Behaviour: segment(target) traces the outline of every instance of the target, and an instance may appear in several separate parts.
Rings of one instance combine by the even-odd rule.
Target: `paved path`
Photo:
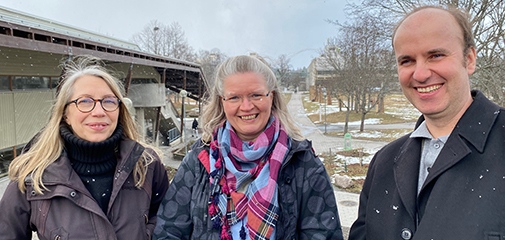
[[[290,102],[288,104],[288,111],[293,115],[294,119],[302,131],[302,134],[308,139],[312,141],[316,153],[321,153],[330,151],[334,152],[342,150],[344,145],[344,140],[340,137],[335,137],[325,136],[322,131],[318,129],[314,123],[307,117],[302,102],[302,94],[292,94]],[[337,201],[341,223],[344,231],[344,235],[347,236],[349,228],[357,217],[358,204],[359,194],[350,193],[335,189],[335,194]],[[367,149],[371,152],[375,152],[388,143],[386,142],[353,139],[352,144],[353,148],[362,148]],[[171,151],[178,146],[171,146],[169,147],[160,147],[165,153],[165,155],[162,162],[166,165],[175,168],[179,167],[180,161],[173,160]],[[2,195],[8,182],[6,178],[0,179],[0,196]]]
[[[313,146],[316,153],[330,152],[335,152],[343,150],[344,145],[344,141],[342,137],[332,137],[324,135],[323,133],[307,116],[304,109],[301,97],[304,95],[295,93],[291,95],[290,101],[288,104],[288,110],[292,115],[294,119],[302,131],[302,133],[305,137],[313,142]],[[335,189],[335,194],[339,211],[340,218],[344,233],[345,239],[347,239],[348,232],[350,227],[357,217],[359,198],[359,194],[345,192],[337,189]],[[352,144],[353,148],[360,148],[369,149],[369,152],[375,152],[388,143],[386,142],[374,141],[353,139]]]

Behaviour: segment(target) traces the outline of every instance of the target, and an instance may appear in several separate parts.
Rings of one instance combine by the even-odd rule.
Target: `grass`
[[[342,189],[347,192],[358,193],[361,191],[363,184],[368,168],[368,164],[352,164],[346,165],[342,158],[347,157],[362,157],[370,155],[362,150],[364,149],[351,149],[353,150],[342,151],[338,152],[334,155],[331,156],[326,153],[320,155],[323,159],[329,159],[324,162],[325,167],[327,171],[330,176],[337,174],[350,176],[354,184],[351,188]]]
[[[381,124],[387,124],[402,123],[416,120],[420,114],[416,110],[400,92],[395,94],[390,94],[385,97],[384,102],[385,109],[384,113],[378,113],[373,110],[366,114],[366,118],[376,118],[381,120]],[[303,101],[303,105],[311,121],[315,122],[319,120],[319,113],[312,113],[314,112],[318,112],[320,107],[318,102],[310,102],[306,96]],[[330,123],[345,122],[346,109],[342,107],[342,112],[326,113],[326,122]],[[349,122],[361,121],[361,114],[351,110],[349,117]]]
[[[171,182],[174,177],[177,170],[177,169],[167,166],[165,166],[165,168],[167,172],[169,182]]]
[[[366,130],[366,125],[365,128],[365,132],[372,133],[374,133],[373,136],[368,137],[366,136],[360,136],[359,134],[351,136],[354,139],[366,140],[375,141],[379,141],[390,142],[397,139],[400,136],[406,135],[412,131],[412,129],[393,129],[371,130]],[[342,137],[344,136],[343,132],[329,132],[324,135],[335,137]]]
[[[361,149],[351,149],[353,150],[337,152],[331,155],[327,153],[322,154],[319,156],[325,159],[324,164],[330,176],[336,174],[345,175],[350,177],[354,183],[352,187],[343,190],[349,192],[360,193],[368,168],[368,164],[359,163],[347,164],[345,159],[351,157],[356,157],[360,159],[369,155]],[[366,114],[366,119],[379,119],[381,124],[390,124],[410,122],[416,121],[420,114],[408,101],[401,93],[386,95],[384,103],[385,108],[384,113],[379,113],[372,111]],[[364,134],[355,134],[353,138],[358,139],[390,142],[411,131],[411,129],[395,129],[373,130],[368,130],[365,124]],[[306,96],[303,101],[304,108],[308,114],[309,119],[314,122],[319,122],[320,117],[319,112],[320,107],[318,102],[310,102]],[[326,122],[331,123],[344,123],[345,119],[346,109],[342,109],[342,112],[334,112],[326,114]],[[351,110],[349,117],[349,122],[354,122],[361,121],[361,114]],[[343,137],[343,132],[330,132],[326,135],[338,137]]]

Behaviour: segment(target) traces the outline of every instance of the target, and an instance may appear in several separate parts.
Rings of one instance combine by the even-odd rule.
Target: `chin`
[[[91,137],[84,139],[90,142],[100,142],[105,140],[111,136],[103,137],[105,136],[93,136],[95,137]]]

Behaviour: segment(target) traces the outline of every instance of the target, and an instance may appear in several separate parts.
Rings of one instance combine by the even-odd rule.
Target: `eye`
[[[251,99],[256,100],[262,99],[261,98],[265,95],[254,93],[252,94],[251,95]]]
[[[90,98],[82,98],[78,100],[77,103],[80,104],[89,104],[94,102],[94,100]]]
[[[230,96],[224,99],[227,101],[238,101],[239,99],[239,97],[237,96]]]
[[[104,104],[112,104],[116,105],[118,101],[117,100],[116,98],[108,97],[109,98],[105,98],[102,100]]]
[[[399,66],[406,65],[412,62],[410,59],[403,59],[399,61],[398,60],[398,64],[401,65]]]
[[[436,53],[438,54],[434,54],[430,57],[433,58],[439,58],[444,56],[444,54]]]

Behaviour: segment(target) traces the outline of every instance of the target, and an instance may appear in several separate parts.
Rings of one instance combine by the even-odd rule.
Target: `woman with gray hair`
[[[190,153],[184,158],[160,207],[153,239],[343,239],[334,193],[327,173],[319,158],[315,155],[310,142],[303,138],[287,110],[286,104],[280,92],[274,73],[264,61],[252,56],[236,56],[226,60],[218,67],[215,80],[201,118],[203,132],[201,140],[192,146]]]
[[[9,176],[11,180],[0,202],[0,235],[4,239],[30,239],[34,230],[40,239],[150,239],[155,225],[157,209],[168,187],[168,177],[156,151],[142,142],[133,120],[124,104],[121,83],[100,65],[101,61],[92,57],[83,56],[66,63],[65,71],[48,124],[44,128],[30,143],[25,152],[13,160],[9,168]]]

